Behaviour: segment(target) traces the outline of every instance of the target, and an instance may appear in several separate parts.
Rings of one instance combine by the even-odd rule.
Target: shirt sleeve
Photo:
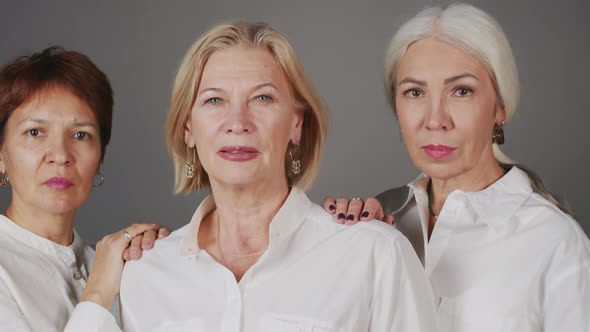
[[[23,314],[10,291],[4,281],[0,280],[0,331],[15,331],[32,332],[32,329],[27,322]]]
[[[123,331],[119,327],[112,313],[96,303],[90,302],[80,302],[75,308],[71,315],[68,323],[65,328],[64,332],[119,332]]]
[[[590,332],[590,242],[578,225],[574,225],[577,236],[563,241],[556,250],[546,276],[546,281],[544,305],[544,332],[579,331]]]
[[[395,241],[390,241],[391,245],[386,251],[375,253],[377,257],[377,275],[373,293],[373,300],[371,304],[371,321],[369,331],[375,332],[392,331],[436,332],[436,320],[432,290],[424,271],[408,240],[401,235]]]

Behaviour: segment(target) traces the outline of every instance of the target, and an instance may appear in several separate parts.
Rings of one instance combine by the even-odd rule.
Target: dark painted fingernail
[[[368,211],[364,211],[361,215],[361,217],[365,218],[369,216],[369,212]]]
[[[350,214],[351,215],[348,215],[346,219],[349,220],[353,220],[354,219],[354,215]]]
[[[333,211],[337,208],[333,205],[330,205],[329,208],[330,211]]]
[[[346,217],[344,213],[339,213],[338,215],[338,219],[345,219],[345,217]]]

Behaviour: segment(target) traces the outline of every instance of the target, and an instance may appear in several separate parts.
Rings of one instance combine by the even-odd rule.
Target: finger
[[[351,225],[357,223],[359,220],[359,216],[363,207],[364,203],[362,200],[358,199],[354,199],[349,202],[347,213],[346,222],[347,225]]]
[[[142,250],[141,245],[143,237],[143,234],[138,234],[140,235],[135,236],[131,242],[129,246],[129,255],[131,260],[138,259],[141,257]]]
[[[385,215],[385,218],[384,216],[383,221],[389,224],[393,225],[394,223],[395,217],[392,215]]]
[[[156,239],[157,235],[156,231],[152,230],[149,230],[144,233],[143,234],[143,238],[141,242],[141,248],[142,250],[151,249],[153,246]]]
[[[122,257],[125,261],[129,261],[131,259],[130,256],[130,252],[129,247],[125,249],[123,253]]]
[[[169,234],[170,236],[171,230],[168,228],[163,226],[163,227],[160,228],[158,232],[158,237],[156,238],[161,239],[167,237]]]
[[[336,210],[336,202],[333,196],[326,196],[323,203],[323,207],[327,212],[331,214],[335,214]]]
[[[360,220],[366,221],[375,219],[380,220],[382,220],[384,216],[383,210],[378,200],[374,198],[371,197],[366,199],[363,210]]]
[[[149,230],[157,230],[161,227],[160,226],[155,224],[133,224],[125,229],[133,238],[138,235],[143,233]]]
[[[338,198],[336,201],[336,207],[335,216],[338,223],[344,223],[346,218],[346,213],[348,209],[349,200],[346,198]]]

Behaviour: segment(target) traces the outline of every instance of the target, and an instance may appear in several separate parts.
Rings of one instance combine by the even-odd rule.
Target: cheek
[[[24,146],[26,147],[17,147],[8,151],[3,154],[3,158],[7,173],[12,174],[23,174],[30,177],[33,174],[26,174],[31,173],[38,168],[42,161],[43,155],[37,151],[33,148]]]
[[[79,156],[77,162],[79,166],[79,172],[81,177],[87,182],[93,183],[92,182],[99,169],[100,165],[100,146],[99,148],[83,150],[79,151],[78,156]]]

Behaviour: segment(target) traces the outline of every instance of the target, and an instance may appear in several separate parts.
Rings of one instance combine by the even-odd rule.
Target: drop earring
[[[502,124],[495,124],[494,127],[492,135],[492,142],[498,145],[500,145],[504,144],[505,140],[505,138],[503,128],[504,122],[500,123]]]
[[[299,150],[299,144],[293,144],[289,149],[289,153],[291,160],[291,169],[292,173],[296,175],[300,174],[301,170],[301,161],[298,157],[297,155]]]
[[[195,150],[192,160],[190,160],[189,153],[189,148],[187,144],[186,149],[186,162],[184,167],[185,171],[185,174],[188,179],[192,179],[194,176],[194,162],[196,158],[195,154],[196,152],[196,147]]]

